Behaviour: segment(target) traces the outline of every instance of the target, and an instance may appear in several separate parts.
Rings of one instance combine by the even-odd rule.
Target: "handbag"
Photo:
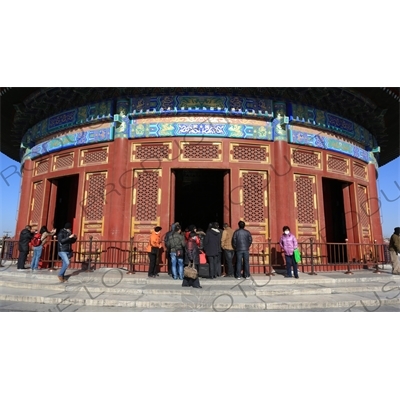
[[[184,277],[192,279],[196,279],[198,275],[198,273],[196,269],[194,267],[192,262],[191,264],[184,268]]]
[[[199,260],[200,264],[206,264],[207,262],[206,258],[206,254],[202,251],[200,251],[199,254]]]
[[[295,261],[297,262],[295,263],[299,263],[301,260],[301,255],[300,251],[296,248],[293,253]]]
[[[183,258],[183,249],[180,249],[176,250],[176,257],[179,258]]]

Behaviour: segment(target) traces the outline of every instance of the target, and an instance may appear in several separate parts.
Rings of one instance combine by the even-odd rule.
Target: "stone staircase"
[[[44,270],[33,273],[29,270],[18,272],[13,264],[0,268],[0,301],[6,304],[18,303],[21,309],[25,306],[31,310],[34,303],[39,311],[85,311],[97,310],[102,311],[230,311],[344,311],[351,310],[378,311],[390,306],[392,311],[400,311],[400,276],[391,275],[389,267],[378,274],[369,270],[356,271],[353,275],[347,275],[342,272],[321,273],[317,275],[300,274],[300,279],[286,278],[278,273],[274,276],[255,275],[249,280],[238,280],[231,278],[219,278],[215,280],[201,279],[202,289],[181,287],[181,281],[174,281],[167,275],[162,274],[157,278],[148,278],[146,273],[127,274],[126,270],[101,268],[92,272],[68,270],[68,283],[60,283],[57,278],[57,272]]]

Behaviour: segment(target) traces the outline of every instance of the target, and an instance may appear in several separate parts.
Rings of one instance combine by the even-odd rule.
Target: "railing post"
[[[273,270],[271,259],[271,238],[268,238],[268,249],[269,261],[268,266],[269,272],[265,275],[270,276],[275,276],[275,273],[271,271]],[[264,251],[264,265],[265,263],[265,257],[267,256]]]
[[[86,271],[84,272],[93,272],[91,265],[92,261],[92,246],[93,236],[89,236],[89,252],[88,263],[88,267]]]
[[[51,264],[50,269],[49,267],[48,271],[54,271],[58,268],[55,268],[54,263],[55,265],[55,253],[56,247],[58,242],[56,241],[57,237],[55,234],[53,237],[53,239],[50,245],[52,244]]]
[[[133,241],[134,237],[131,237],[130,240],[129,255],[128,259],[129,265],[127,274],[135,274],[134,267],[134,262],[133,245]]]
[[[310,246],[311,262],[311,273],[308,274],[311,275],[317,275],[317,273],[315,273],[314,266],[313,248],[313,238],[310,238]]]
[[[345,245],[347,258],[347,272],[346,270],[345,274],[352,275],[353,275],[353,273],[350,269],[350,263],[348,247],[348,240],[346,237],[345,241]]]

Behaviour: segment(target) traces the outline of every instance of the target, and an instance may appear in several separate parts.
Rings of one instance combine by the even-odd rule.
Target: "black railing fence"
[[[388,245],[383,243],[336,243],[316,242],[311,239],[305,242],[299,243],[299,247],[302,257],[299,267],[301,272],[313,274],[318,272],[343,271],[349,272],[353,270],[368,269],[372,268],[376,271],[386,265],[391,264]],[[94,270],[101,267],[126,269],[130,273],[148,271],[149,259],[146,250],[148,242],[138,241],[133,237],[126,241],[88,240],[79,240],[72,246],[73,252],[70,268]],[[274,270],[283,269],[285,264],[284,257],[279,243],[269,240],[265,242],[253,243],[250,249],[250,273],[255,274],[273,274]],[[57,241],[53,239],[44,244],[39,267],[50,269],[59,268],[62,264],[57,252]],[[18,257],[18,240],[8,239],[2,239],[1,246],[1,259],[5,261],[9,260],[16,261]],[[167,264],[165,248],[160,250],[158,262],[160,272],[167,272]],[[31,248],[27,262],[30,263],[33,252]]]

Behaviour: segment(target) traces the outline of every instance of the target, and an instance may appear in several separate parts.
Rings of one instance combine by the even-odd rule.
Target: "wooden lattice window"
[[[268,154],[266,147],[256,146],[249,146],[239,145],[233,147],[232,152],[232,156],[233,160],[256,161],[267,161]]]
[[[369,227],[369,209],[366,190],[367,191],[366,187],[362,186],[357,186],[357,193],[359,205],[359,212],[361,225],[364,229]]]
[[[36,167],[36,173],[37,175],[41,174],[46,173],[48,172],[49,164],[49,160],[48,159],[41,161],[37,162]]]
[[[346,160],[339,158],[331,156],[328,156],[328,169],[332,171],[339,172],[346,174],[348,174],[348,163]]]
[[[55,157],[54,166],[54,170],[69,168],[73,166],[73,154],[71,153],[66,155],[61,156],[57,156]]]
[[[169,158],[170,150],[168,144],[164,145],[141,145],[135,146],[134,153],[134,159],[147,160],[164,160]]]
[[[220,154],[220,150],[218,145],[210,143],[205,144],[183,144],[183,151],[182,158],[187,159],[208,159],[212,160],[214,159],[218,159]]]
[[[87,198],[85,210],[85,216],[86,220],[91,221],[97,221],[102,219],[104,214],[105,191],[106,179],[106,173],[95,173],[93,174],[89,174],[87,186]]]
[[[265,222],[265,202],[264,198],[265,194],[265,189],[263,186],[263,175],[259,173],[255,172],[248,172],[243,174],[243,197],[244,217],[245,221],[254,222]]]
[[[43,192],[44,186],[43,181],[41,181],[34,184],[33,190],[32,203],[33,201],[32,207],[31,218],[31,222],[30,220],[31,225],[39,225],[42,208],[43,200]]]
[[[107,149],[99,149],[101,150],[85,151],[83,153],[83,157],[82,164],[89,164],[107,162],[107,160],[108,154]]]
[[[365,166],[355,163],[354,162],[353,171],[354,176],[364,179],[366,179],[366,170]]]
[[[319,165],[319,155],[316,153],[309,151],[297,150],[297,149],[292,152],[293,162],[296,164],[308,166],[313,167],[318,167]]]
[[[297,204],[298,222],[300,223],[311,224],[315,222],[314,213],[315,210],[314,205],[314,200],[313,187],[314,183],[312,178],[307,176],[299,176],[301,175],[295,177],[295,186],[296,190]]]
[[[159,176],[158,171],[137,171],[137,181],[136,202],[137,206],[136,213],[136,219],[139,221],[154,221],[157,217],[158,195],[159,184],[158,181]]]

